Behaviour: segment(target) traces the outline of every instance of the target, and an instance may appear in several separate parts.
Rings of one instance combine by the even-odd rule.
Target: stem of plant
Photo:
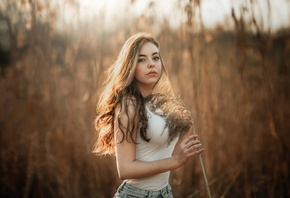
[[[210,198],[212,197],[211,194],[207,178],[203,162],[201,154],[199,154],[199,159],[202,170],[204,180],[208,196]],[[193,126],[193,131],[195,135],[196,133],[194,127]]]

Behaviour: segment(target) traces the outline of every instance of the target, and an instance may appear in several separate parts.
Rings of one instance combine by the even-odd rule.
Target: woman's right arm
[[[179,142],[172,157],[167,158],[159,160],[149,162],[145,161],[136,160],[136,144],[132,140],[128,141],[126,137],[123,138],[123,135],[120,129],[117,121],[118,119],[118,108],[116,109],[115,128],[115,145],[117,168],[119,177],[123,180],[126,179],[135,179],[148,177],[154,175],[175,169],[187,163],[190,158],[194,155],[198,154],[204,151],[203,149],[197,150],[201,146],[199,140],[196,140],[196,137],[190,136]],[[127,126],[128,121],[138,123],[138,120],[134,120],[135,114],[135,110],[133,105],[129,105],[129,111],[127,116],[124,112],[120,114],[120,121],[125,129]],[[133,137],[136,142],[137,135],[137,129],[135,129]],[[122,143],[120,141],[123,139]]]

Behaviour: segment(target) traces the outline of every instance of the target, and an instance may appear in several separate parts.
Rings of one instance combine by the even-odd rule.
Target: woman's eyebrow
[[[158,54],[156,55],[160,54],[157,52],[155,52],[151,55],[155,55]],[[145,56],[145,57],[147,56],[143,54],[139,54],[139,58],[141,56]]]

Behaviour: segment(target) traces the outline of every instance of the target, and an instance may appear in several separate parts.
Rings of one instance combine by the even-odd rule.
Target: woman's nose
[[[150,60],[148,64],[149,69],[150,68],[155,67],[155,63],[154,60]]]

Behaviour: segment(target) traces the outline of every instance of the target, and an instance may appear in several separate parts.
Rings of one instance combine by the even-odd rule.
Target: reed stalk
[[[209,198],[212,198],[210,190],[209,185],[207,178],[205,169],[202,158],[201,154],[199,154],[199,159],[202,170],[204,180],[206,189],[207,190],[207,194]],[[193,133],[196,134],[195,128],[193,126]]]

